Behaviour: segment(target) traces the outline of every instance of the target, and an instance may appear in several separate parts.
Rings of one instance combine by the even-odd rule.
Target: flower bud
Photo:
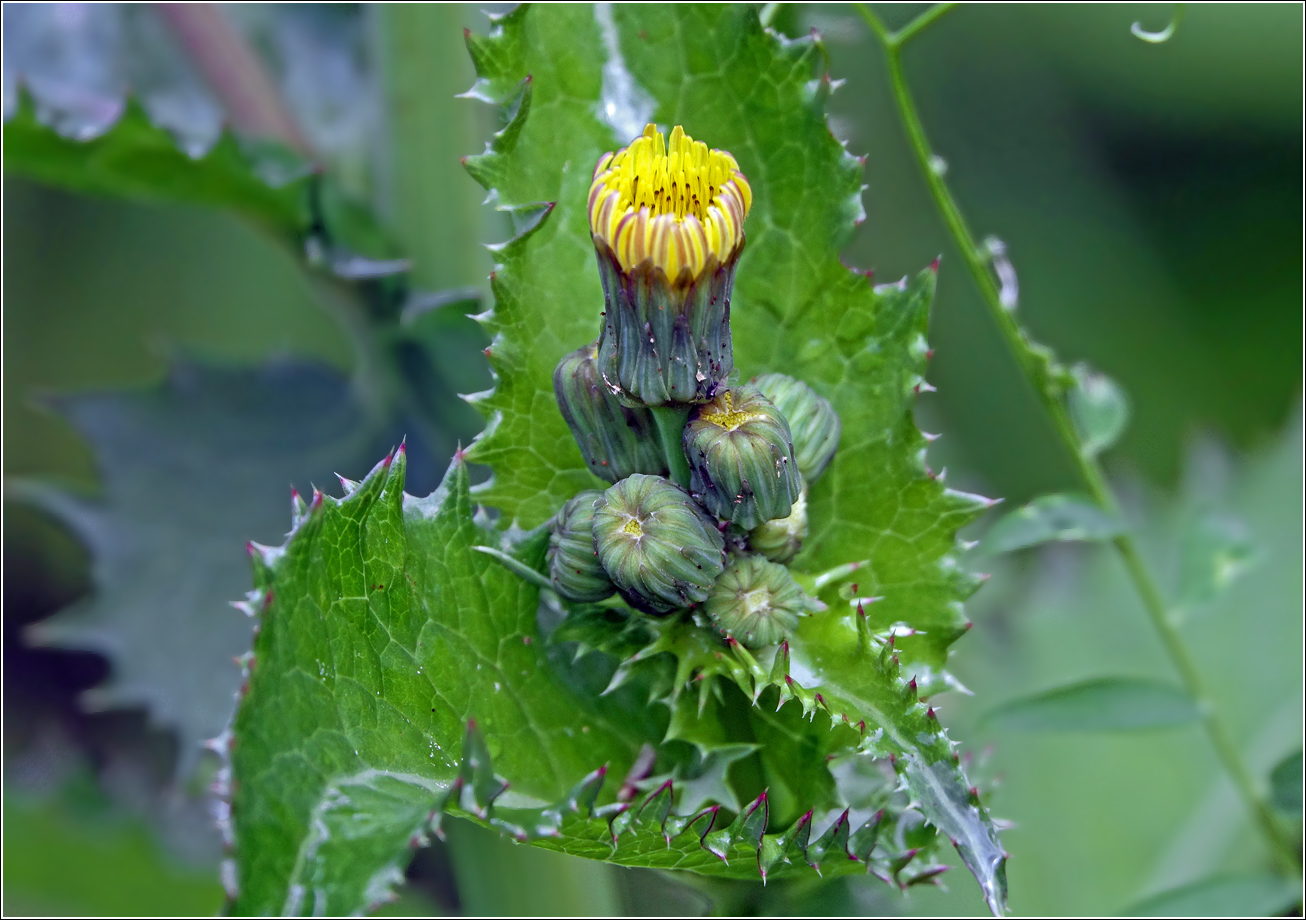
[[[752,201],[751,188],[732,155],[691,139],[677,125],[667,142],[653,124],[643,134],[617,153],[604,153],[596,165],[588,200],[589,221],[605,297],[604,325],[599,347],[599,366],[605,381],[625,404],[655,406],[706,402],[734,369],[729,310],[735,267],[744,243],[743,225]]]
[[[662,477],[635,474],[608,488],[596,503],[593,522],[594,546],[604,570],[631,604],[650,613],[662,613],[703,602],[724,566],[723,540],[714,522],[696,505],[687,493]]]
[[[841,427],[839,416],[828,401],[821,397],[808,385],[784,374],[774,373],[757,377],[752,383],[782,412],[789,426],[799,471],[807,483],[812,483],[822,474],[834,456],[840,439]]]
[[[553,380],[555,393],[560,410],[575,438],[589,469],[601,478],[613,483],[635,472],[664,475],[668,472],[665,458],[649,409],[623,407],[602,381],[597,366],[597,342],[566,355],[556,367]]]
[[[551,581],[558,594],[566,599],[579,602],[595,602],[604,600],[615,592],[615,588],[599,561],[595,551],[593,534],[594,504],[603,494],[598,490],[587,490],[579,493],[567,502],[559,512],[552,523],[547,558]]]
[[[805,593],[783,565],[770,562],[758,555],[733,556],[729,565],[713,587],[704,609],[716,626],[747,648],[754,649],[778,643],[795,628],[801,616],[825,608],[822,604]]]
[[[777,408],[751,384],[721,393],[710,402],[692,410],[683,433],[683,448],[690,467],[690,488],[710,512],[749,531],[767,520],[787,517],[803,486],[793,455],[789,427]]]
[[[807,512],[807,488],[804,483],[788,517],[774,519],[761,524],[748,534],[748,544],[751,549],[775,563],[787,564],[798,554],[809,531]]]

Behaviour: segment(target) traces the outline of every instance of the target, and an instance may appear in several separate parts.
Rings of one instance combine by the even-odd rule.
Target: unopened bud
[[[758,377],[752,382],[780,411],[788,423],[799,471],[807,483],[815,482],[833,458],[840,440],[841,426],[839,417],[832,405],[805,383],[783,374],[775,373]]]
[[[683,433],[683,447],[691,471],[690,488],[710,512],[749,530],[768,520],[787,517],[803,486],[794,457],[789,428],[780,411],[753,386],[748,385],[722,392],[710,402],[692,410]]]
[[[758,555],[735,556],[714,586],[705,606],[706,612],[718,628],[748,648],[753,649],[776,644],[786,637],[796,626],[801,616],[822,609],[824,605],[806,594],[783,565],[770,562]]]
[[[554,373],[554,388],[559,407],[579,446],[588,467],[594,474],[609,482],[615,482],[635,472],[659,475],[667,474],[666,460],[656,433],[651,412],[645,408],[624,407],[601,380],[597,365],[597,342],[566,355],[558,364]]]
[[[807,488],[804,484],[788,516],[764,522],[749,533],[748,542],[750,548],[775,563],[787,564],[798,554],[809,531],[807,512]]]
[[[596,602],[608,598],[615,592],[615,588],[599,561],[594,546],[593,532],[594,504],[603,494],[596,490],[588,490],[577,494],[564,505],[552,523],[547,558],[551,580],[557,593],[566,599],[579,602]]]
[[[729,310],[735,267],[744,245],[743,225],[752,203],[752,190],[731,154],[694,141],[677,125],[667,139],[651,124],[642,135],[617,152],[603,154],[596,165],[588,201],[589,220],[605,296],[605,317],[598,362],[605,380],[627,404],[655,406],[706,402],[734,369]]]
[[[702,276],[673,283],[648,260],[627,274],[601,240],[595,244],[605,295],[604,325],[599,347],[599,366],[605,381],[626,405],[656,406],[705,402],[724,382],[735,366],[729,312],[735,262],[712,264]]]
[[[649,613],[663,613],[703,602],[724,566],[724,541],[715,524],[683,490],[662,477],[635,474],[608,488],[596,503],[593,522],[594,545],[603,568],[631,604]]]

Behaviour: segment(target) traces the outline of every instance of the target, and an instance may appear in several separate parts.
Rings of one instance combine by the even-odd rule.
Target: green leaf
[[[736,643],[727,643],[715,632],[690,624],[632,616],[614,621],[615,612],[586,608],[575,611],[556,630],[553,641],[577,641],[580,653],[597,648],[623,660],[614,677],[614,685],[667,653],[675,659],[675,671],[650,680],[654,696],[668,703],[675,713],[666,737],[711,746],[704,734],[704,706],[710,714],[715,677],[734,684],[758,704],[748,711],[755,721],[772,712],[788,717],[785,734],[809,733],[820,757],[796,764],[811,771],[840,752],[856,752],[862,759],[887,758],[927,819],[952,839],[992,905],[1005,899],[1004,855],[991,822],[966,781],[934,709],[919,699],[917,679],[906,680],[892,641],[876,641],[859,613],[851,642],[846,640],[847,626],[836,617],[809,617],[765,666]],[[770,748],[778,737],[755,728],[755,736],[766,741],[760,752],[763,762],[778,761],[768,775],[795,777],[795,766]],[[850,803],[850,789],[838,789],[843,802]],[[698,704],[688,703],[690,686]]]
[[[123,100],[121,115],[102,132],[88,138],[69,137],[41,121],[31,95],[21,86],[17,107],[3,127],[4,171],[72,191],[156,202],[174,202],[234,210],[302,244],[309,261],[341,277],[355,280],[394,274],[405,269],[408,264],[395,258],[396,248],[369,211],[343,193],[337,182],[309,161],[273,141],[241,139],[225,130],[204,154],[194,157],[180,148],[174,134],[152,122],[139,101],[130,95]]]
[[[1271,916],[1282,913],[1301,900],[1301,883],[1297,880],[1266,874],[1261,875],[1227,876],[1212,877],[1161,893],[1136,903],[1121,913],[1125,916],[1202,917]]]
[[[1129,421],[1130,409],[1127,395],[1112,379],[1080,362],[1072,370],[1074,385],[1067,394],[1067,407],[1080,442],[1080,449],[1086,457],[1092,458],[1113,446],[1123,433]]]
[[[1183,538],[1178,603],[1185,609],[1207,604],[1221,594],[1256,563],[1258,552],[1244,525],[1236,519],[1226,515],[1207,513],[1197,517],[1186,530]]]
[[[479,78],[470,95],[503,106],[503,129],[466,167],[516,220],[520,234],[496,249],[495,307],[484,316],[496,389],[473,398],[488,424],[468,456],[491,467],[494,478],[475,495],[524,528],[540,524],[578,489],[595,487],[552,397],[551,374],[560,357],[597,336],[602,299],[584,205],[593,164],[601,153],[626,144],[648,120],[684,126],[688,134],[734,153],[753,186],[754,202],[731,305],[737,363],[744,377],[777,370],[800,377],[833,403],[843,420],[843,442],[831,468],[811,489],[811,535],[795,567],[813,572],[862,561],[858,583],[832,579],[822,590],[831,612],[808,620],[793,639],[795,676],[734,657],[715,660],[721,640],[667,635],[602,639],[602,623],[585,626],[596,647],[651,659],[666,651],[676,662],[661,691],[670,699],[696,670],[737,683],[751,701],[772,686],[780,704],[824,721],[808,731],[815,747],[827,744],[899,757],[909,787],[935,823],[960,842],[995,911],[1003,902],[1002,852],[985,812],[973,804],[942,729],[898,672],[898,658],[923,680],[942,671],[951,645],[969,627],[960,604],[980,583],[955,564],[956,533],[993,503],[948,489],[923,463],[927,442],[911,418],[929,353],[925,337],[936,269],[878,288],[839,262],[838,252],[860,218],[861,168],[828,132],[824,107],[832,82],[818,73],[823,51],[815,39],[790,42],[762,29],[751,7],[520,7],[498,20],[491,36],[468,38]],[[671,726],[700,743],[703,729],[687,716]],[[880,655],[891,629],[898,638],[895,654]],[[836,741],[818,738],[832,726]],[[857,605],[852,594],[877,602]]]
[[[1300,818],[1302,814],[1303,798],[1303,752],[1299,749],[1279,762],[1270,774],[1271,800],[1274,806],[1285,814]]]
[[[991,528],[982,541],[982,549],[989,553],[1002,553],[1050,542],[1095,541],[1109,539],[1125,531],[1124,523],[1088,500],[1073,496],[1055,494],[1041,497],[1010,513]]]
[[[155,722],[179,733],[179,774],[187,775],[204,739],[218,734],[229,720],[240,679],[231,659],[249,649],[252,621],[231,611],[229,603],[248,588],[248,563],[242,548],[249,539],[271,540],[285,532],[287,498],[292,482],[307,491],[334,478],[335,470],[357,474],[378,453],[377,442],[398,436],[367,416],[346,379],[318,365],[280,363],[249,372],[178,362],[163,385],[134,392],[86,394],[56,398],[53,404],[93,446],[103,479],[99,496],[78,496],[43,482],[23,481],[9,484],[8,497],[37,505],[63,523],[91,550],[93,595],[30,630],[39,643],[98,651],[113,661],[112,677],[87,695],[93,707],[146,706]]]
[[[932,867],[915,852],[903,853],[891,848],[875,859],[869,858],[877,842],[882,813],[873,814],[850,836],[848,809],[820,819],[807,812],[782,831],[765,834],[770,810],[767,792],[741,807],[730,822],[719,805],[686,808],[684,796],[677,802],[674,780],[647,783],[652,789],[606,805],[595,806],[606,782],[606,770],[598,770],[583,778],[569,793],[551,805],[533,808],[505,808],[497,806],[467,810],[456,804],[461,791],[456,784],[446,811],[496,829],[519,840],[573,855],[625,865],[688,871],[725,878],[769,878],[809,875],[815,868],[825,877],[868,872],[888,875],[895,860],[912,867],[912,875]],[[475,747],[475,734],[469,734],[468,747]]]
[[[284,175],[290,181],[270,182],[263,176],[275,163],[270,152],[261,157],[243,148],[231,132],[224,132],[215,145],[201,157],[193,158],[179,148],[172,134],[152,123],[140,104],[129,96],[121,116],[103,133],[86,141],[66,137],[40,121],[31,95],[22,89],[17,110],[2,128],[5,173],[17,174],[74,191],[118,196],[140,200],[169,201],[232,208],[282,230],[299,233],[309,222],[307,162]]]
[[[599,697],[612,671],[554,654],[537,627],[538,588],[476,549],[489,535],[474,524],[465,464],[457,459],[440,490],[425,500],[402,495],[405,452],[399,451],[339,500],[322,496],[300,517],[285,547],[255,547],[256,590],[261,628],[247,664],[247,686],[234,726],[232,826],[238,913],[352,911],[385,898],[414,840],[419,842],[434,813],[449,812],[549,848],[623,864],[680,868],[735,878],[806,873],[814,862],[825,872],[872,871],[903,885],[937,876],[927,838],[904,852],[888,839],[877,849],[869,830],[835,817],[813,851],[810,813],[763,838],[768,823],[746,804],[729,825],[718,805],[704,813],[689,799],[697,779],[678,770],[648,779],[656,787],[634,800],[599,797],[606,770],[593,772],[568,794],[567,779],[596,764],[623,771],[643,744],[660,739],[667,729],[642,703],[649,691],[639,680]],[[910,785],[923,789],[921,807],[949,834],[974,835],[979,811],[964,791],[953,801],[955,767],[932,713],[921,712],[910,726],[933,739],[890,740],[910,752],[902,767]],[[536,536],[512,537],[505,551],[539,566],[545,543]],[[790,706],[786,731],[802,725],[801,708]],[[920,710],[913,701],[884,699],[879,705]],[[947,765],[925,761],[924,753],[943,755]],[[761,711],[777,708],[772,690]],[[906,804],[884,802],[897,816]]]
[[[1194,701],[1181,690],[1168,684],[1138,678],[1099,678],[1065,686],[1003,704],[990,712],[985,719],[996,727],[1017,731],[1122,731],[1176,726],[1198,721],[1200,713]]]
[[[844,441],[830,471],[813,486],[809,507],[813,531],[798,566],[816,570],[868,558],[863,587],[885,599],[870,612],[878,628],[905,620],[921,632],[904,644],[904,653],[941,668],[949,645],[967,629],[958,603],[980,584],[949,561],[957,530],[992,505],[988,500],[949,490],[923,464],[925,441],[910,415],[927,359],[926,328],[935,272],[874,290],[863,275],[840,265],[837,251],[860,215],[858,163],[830,136],[823,120],[828,81],[809,79],[820,58],[820,46],[810,40],[788,43],[760,29],[753,10],[726,8],[613,9],[625,67],[652,98],[672,100],[652,114],[735,154],[754,185],[755,198],[732,304],[737,363],[745,375],[780,370],[799,376],[832,401],[843,419]],[[554,403],[550,374],[562,355],[596,336],[602,299],[583,205],[596,156],[625,142],[594,114],[603,92],[602,62],[609,58],[591,10],[525,7],[499,21],[494,36],[469,40],[481,77],[473,91],[480,98],[505,101],[508,123],[482,156],[467,158],[470,172],[494,191],[501,206],[536,218],[523,233],[498,249],[494,310],[485,316],[497,388],[475,399],[488,424],[468,456],[493,468],[494,479],[476,495],[528,528],[546,520],[574,491],[595,485]],[[726,68],[707,67],[705,61],[738,60]]]
[[[456,458],[441,488],[424,500],[402,495],[407,452],[400,450],[339,499],[321,496],[306,510],[283,548],[255,547],[255,603],[261,626],[248,664],[247,687],[234,723],[232,811],[239,913],[353,912],[383,897],[406,861],[410,842],[456,782],[467,783],[466,811],[483,816],[502,785],[494,771],[501,770],[512,779],[511,800],[544,803],[562,794],[577,778],[606,763],[621,771],[660,726],[625,694],[597,697],[605,678],[550,656],[536,624],[539,591],[474,548],[488,538],[473,522],[465,462]],[[458,754],[466,721],[475,718],[484,743],[465,763]],[[533,549],[538,567],[544,546],[536,539]]]
[[[748,8],[666,10],[616,7],[612,12],[622,60],[644,97],[664,101],[647,114],[736,154],[756,193],[732,303],[736,362],[745,377],[777,369],[798,376],[831,400],[843,420],[844,440],[832,468],[813,488],[809,508],[813,532],[798,564],[814,570],[869,557],[868,593],[885,595],[872,616],[881,627],[903,619],[922,631],[906,651],[941,667],[948,647],[967,627],[957,603],[979,583],[945,561],[955,544],[954,533],[988,507],[987,500],[949,490],[922,464],[926,442],[910,416],[927,360],[926,327],[935,274],[874,290],[864,275],[841,266],[837,252],[860,217],[860,165],[830,136],[823,117],[828,80],[811,80],[821,49],[810,39],[789,44],[762,31]],[[496,252],[495,307],[485,318],[497,388],[475,399],[488,424],[468,456],[493,468],[494,478],[476,497],[528,528],[548,518],[572,493],[595,485],[553,401],[551,374],[561,355],[597,337],[602,298],[584,206],[593,161],[630,139],[596,117],[604,91],[603,63],[612,59],[590,8],[524,8],[499,21],[495,35],[469,42],[480,76],[474,94],[505,104],[506,125],[483,155],[466,160],[472,175],[495,192],[499,206],[536,219]]]

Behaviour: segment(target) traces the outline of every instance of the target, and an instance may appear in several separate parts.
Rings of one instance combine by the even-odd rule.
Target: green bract
[[[649,612],[662,613],[703,602],[724,565],[724,542],[715,525],[681,488],[660,477],[635,474],[607,489],[596,504],[594,515],[594,544],[604,569],[630,603]]]
[[[756,555],[735,556],[714,585],[706,603],[706,610],[713,623],[747,648],[754,649],[778,643],[792,631],[803,614],[824,609],[824,605],[810,597],[798,586],[786,567]]]
[[[594,504],[603,494],[596,490],[587,490],[578,494],[565,504],[552,525],[547,557],[550,579],[556,592],[568,600],[580,602],[597,602],[611,596],[615,589],[599,561],[595,552],[593,532]]]
[[[807,498],[808,490],[804,483],[788,516],[771,520],[763,523],[749,532],[747,541],[750,548],[776,563],[788,563],[798,554],[808,533]]]
[[[712,401],[691,411],[683,436],[683,446],[691,471],[690,489],[712,513],[749,530],[770,519],[787,517],[803,485],[794,459],[789,426],[774,405],[753,386],[747,385],[719,393]]]
[[[839,417],[829,402],[821,397],[806,383],[784,374],[772,373],[756,378],[753,383],[780,411],[788,423],[799,471],[806,482],[812,483],[822,474],[833,458],[839,443],[841,428]]]
[[[605,301],[604,325],[597,358],[605,381],[622,392],[624,401],[639,405],[658,406],[670,403],[700,403],[708,400],[734,368],[729,310],[735,259],[722,266],[715,263],[700,277],[681,283],[670,283],[663,271],[647,261],[626,274],[610,250],[600,241],[595,242]]]
[[[610,483],[636,472],[663,475],[667,472],[666,462],[657,439],[651,414],[647,408],[623,406],[604,383],[599,373],[596,360],[598,350],[596,342],[571,352],[561,360],[554,371],[553,382],[559,408],[571,431],[591,472]]]

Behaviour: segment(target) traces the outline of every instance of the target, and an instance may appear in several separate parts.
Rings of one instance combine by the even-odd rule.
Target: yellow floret
[[[669,143],[652,123],[627,147],[599,158],[589,196],[588,207],[591,231],[596,240],[602,240],[615,254],[623,270],[629,271],[649,259],[674,282],[684,271],[697,278],[712,261],[718,264],[728,261],[744,245],[743,224],[752,203],[751,188],[732,155],[691,139],[679,125],[672,130]]]

